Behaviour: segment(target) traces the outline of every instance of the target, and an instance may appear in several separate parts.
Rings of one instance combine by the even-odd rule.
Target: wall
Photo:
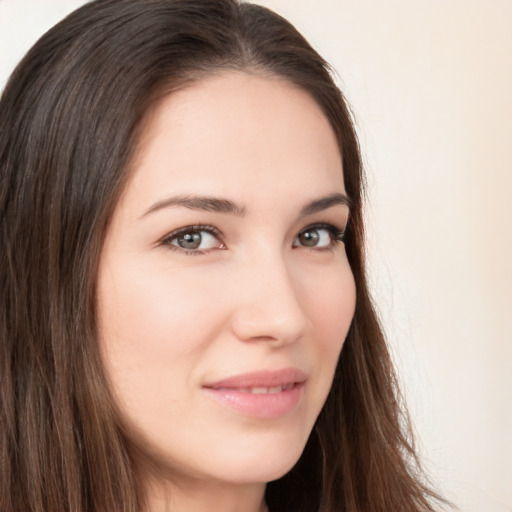
[[[465,512],[503,512],[512,510],[512,319],[512,273],[510,266],[512,239],[510,198],[512,187],[512,0],[386,0],[260,0],[294,22],[338,70],[340,83],[353,107],[366,160],[369,198],[368,211],[372,284],[401,375],[428,469],[441,489]],[[84,2],[77,0],[0,0],[0,88],[13,67],[36,38],[67,12]]]

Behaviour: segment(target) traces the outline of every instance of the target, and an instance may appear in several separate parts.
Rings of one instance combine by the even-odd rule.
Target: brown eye
[[[317,229],[308,230],[303,232],[298,235],[298,240],[300,244],[304,246],[313,247],[317,245],[320,239],[320,235]]]
[[[202,241],[202,237],[200,232],[190,232],[192,233],[187,233],[175,238],[172,243],[184,249],[194,250],[200,247]]]
[[[330,225],[314,225],[316,226],[311,226],[303,230],[298,234],[293,243],[293,247],[304,247],[322,249],[327,249],[338,243],[343,242],[343,232],[334,226]]]
[[[212,228],[201,228],[198,226],[192,226],[178,230],[171,234],[164,240],[164,244],[174,248],[181,249],[186,253],[198,253],[212,249],[220,249],[224,247],[223,244],[219,238],[218,232]]]

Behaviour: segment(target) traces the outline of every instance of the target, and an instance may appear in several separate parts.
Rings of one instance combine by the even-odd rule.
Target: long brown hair
[[[430,511],[436,496],[423,483],[384,337],[372,306],[366,283],[362,210],[363,182],[359,147],[346,102],[333,81],[327,64],[287,21],[263,7],[230,0],[98,0],[82,6],[42,37],[15,70],[0,100],[0,365],[0,508],[1,512],[112,511],[135,512],[144,508],[144,487],[136,468],[138,455],[113,401],[102,366],[97,345],[95,291],[98,258],[108,223],[123,187],[148,108],[159,97],[215,71],[233,69],[276,76],[300,86],[316,99],[335,131],[342,154],[346,188],[354,204],[345,244],[357,287],[356,313],[340,358],[332,389],[302,456],[291,472],[267,486],[267,501],[272,512],[365,512]]]

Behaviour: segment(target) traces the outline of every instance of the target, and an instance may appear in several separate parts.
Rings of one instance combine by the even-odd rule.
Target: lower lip
[[[285,415],[295,409],[301,400],[304,392],[304,383],[296,383],[292,388],[276,393],[272,393],[258,394],[247,392],[238,391],[237,389],[225,388],[216,389],[212,388],[204,388],[207,393],[215,400],[223,405],[227,406],[242,414],[256,418],[267,419],[277,418]]]

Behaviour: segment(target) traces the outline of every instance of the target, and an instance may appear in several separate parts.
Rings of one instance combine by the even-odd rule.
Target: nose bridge
[[[290,343],[300,338],[306,325],[306,316],[301,304],[298,287],[294,283],[294,277],[290,267],[281,251],[273,251],[266,250],[255,253],[242,263],[239,287],[243,292],[235,314],[234,329],[237,336],[243,340],[271,340],[275,343],[283,344]]]

